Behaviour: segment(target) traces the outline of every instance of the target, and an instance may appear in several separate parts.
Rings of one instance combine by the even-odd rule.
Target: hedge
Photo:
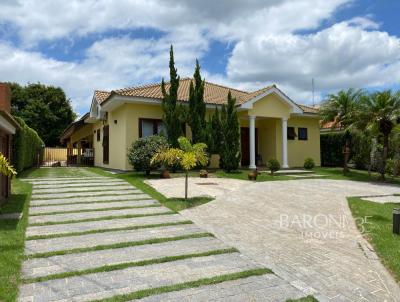
[[[331,167],[343,166],[344,158],[342,151],[345,142],[344,133],[339,132],[337,133],[325,133],[320,135],[321,164],[322,166]]]
[[[13,138],[13,154],[12,159],[13,165],[17,172],[21,172],[37,164],[38,157],[37,159],[38,153],[42,158],[43,154],[43,149],[44,143],[35,130],[29,127],[24,121],[24,120],[18,117],[14,117],[20,125],[21,129],[17,129],[16,133]]]

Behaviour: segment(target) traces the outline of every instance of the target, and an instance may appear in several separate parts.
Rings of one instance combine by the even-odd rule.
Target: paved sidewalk
[[[400,192],[400,188],[395,186],[358,182],[320,179],[250,183],[244,188],[226,194],[209,203],[180,212],[186,217],[205,229],[213,233],[224,242],[237,248],[247,256],[269,267],[279,276],[307,294],[313,294],[322,301],[400,301],[400,290],[398,285],[383,266],[372,249],[359,233],[354,223],[345,196],[386,195]],[[330,220],[326,223],[327,216]]]
[[[240,253],[179,214],[173,212],[126,182],[113,178],[89,175],[82,177],[38,179],[26,179],[34,185],[30,208],[29,224],[26,233],[25,253],[27,257],[22,266],[22,277],[26,283],[21,284],[18,301],[42,302],[89,301],[122,295],[149,289],[222,276],[228,274],[235,274],[266,267]],[[189,296],[193,297],[192,301],[216,300],[221,301],[284,301],[290,298],[300,298],[305,294],[274,274],[266,274],[168,293],[168,298],[155,296],[152,301],[166,300],[180,302]]]

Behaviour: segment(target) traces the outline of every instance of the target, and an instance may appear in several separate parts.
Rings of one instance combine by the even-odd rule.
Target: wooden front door
[[[103,162],[104,164],[108,164],[109,162],[109,125],[103,127]]]
[[[242,154],[241,163],[242,167],[249,166],[250,162],[250,158],[249,141],[250,137],[249,128],[247,127],[241,127],[241,150]],[[258,145],[258,130],[259,129],[255,128],[255,156],[257,155]]]

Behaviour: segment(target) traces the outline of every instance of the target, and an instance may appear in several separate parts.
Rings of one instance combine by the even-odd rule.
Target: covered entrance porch
[[[241,151],[242,155],[241,164],[242,167],[249,167],[249,169],[255,169],[259,166],[264,166],[270,158],[276,158],[281,164],[282,168],[289,168],[288,159],[287,128],[288,118],[273,118],[252,116],[243,116],[240,121],[241,127]]]

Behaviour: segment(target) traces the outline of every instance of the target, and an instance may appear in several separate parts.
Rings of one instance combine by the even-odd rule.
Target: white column
[[[255,118],[257,117],[253,116],[249,116],[249,132],[250,140],[249,144],[250,154],[250,162],[249,169],[256,169],[255,154]]]
[[[288,168],[288,158],[287,141],[287,123],[288,119],[286,118],[282,118],[282,168]]]

